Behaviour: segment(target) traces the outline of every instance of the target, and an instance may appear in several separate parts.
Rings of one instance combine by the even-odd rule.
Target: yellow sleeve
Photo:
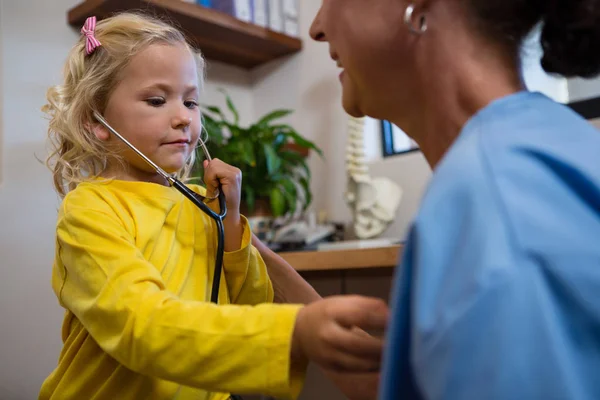
[[[57,225],[58,252],[62,266],[62,284],[57,290],[61,303],[73,313],[103,350],[127,368],[139,373],[215,392],[260,393],[291,400],[298,396],[303,378],[303,372],[290,371],[290,350],[292,334],[299,306],[265,304],[256,306],[216,305],[209,303],[182,300],[165,289],[165,285],[157,269],[145,259],[136,247],[130,234],[114,212],[76,207],[70,208],[64,207]]]
[[[257,249],[251,245],[252,238],[250,225],[245,217],[241,215],[243,226],[243,232],[241,248],[234,252],[225,252],[224,257],[223,268],[226,279],[230,297],[232,303],[239,304],[254,305],[262,303],[273,303],[274,293],[272,283],[269,277],[265,263]]]

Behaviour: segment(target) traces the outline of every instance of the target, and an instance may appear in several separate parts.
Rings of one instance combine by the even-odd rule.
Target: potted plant
[[[203,123],[209,139],[206,145],[213,158],[218,158],[242,170],[242,202],[243,212],[249,216],[256,215],[257,210],[261,214],[270,213],[273,218],[296,212],[300,208],[305,211],[312,201],[310,186],[311,173],[306,161],[306,150],[314,150],[322,157],[322,151],[312,142],[303,137],[291,126],[276,121],[291,114],[291,110],[276,110],[266,115],[248,127],[242,127],[239,122],[239,114],[230,97],[224,93],[231,118],[228,118],[220,108],[215,106],[203,106]],[[193,174],[198,177],[202,176],[201,163],[197,163],[197,169]],[[201,149],[198,149],[198,156],[203,158]]]

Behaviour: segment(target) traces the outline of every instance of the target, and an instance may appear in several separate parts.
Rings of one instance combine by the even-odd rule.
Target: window
[[[383,156],[385,157],[419,151],[418,145],[401,130],[400,128],[388,121],[383,120],[381,123],[381,128],[383,151]]]

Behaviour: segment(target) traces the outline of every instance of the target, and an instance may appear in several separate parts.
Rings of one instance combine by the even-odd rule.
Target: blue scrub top
[[[392,303],[392,321],[388,332],[379,399],[477,400],[600,399],[600,132],[571,110],[538,93],[521,92],[493,102],[473,117],[438,166],[410,232],[401,264],[396,272]]]

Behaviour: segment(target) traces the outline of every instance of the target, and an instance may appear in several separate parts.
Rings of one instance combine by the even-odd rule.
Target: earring
[[[419,21],[419,26],[415,27],[413,23],[413,16],[415,8],[413,4],[407,6],[404,17],[404,21],[407,26],[412,33],[419,35],[423,34],[427,29],[427,23],[426,18],[424,14],[420,16]]]

